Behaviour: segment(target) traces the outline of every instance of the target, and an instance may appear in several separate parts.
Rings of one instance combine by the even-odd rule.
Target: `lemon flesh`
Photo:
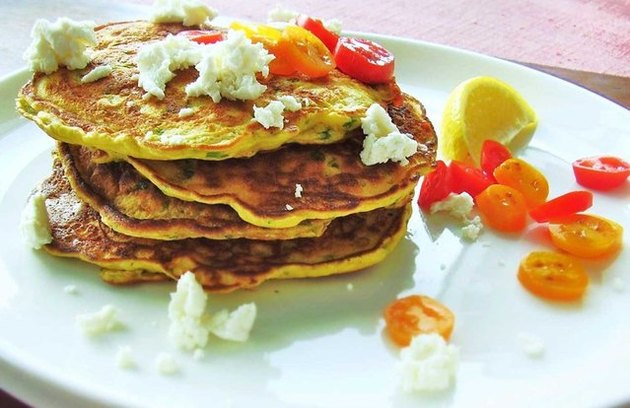
[[[537,117],[535,112],[523,97],[511,86],[495,78],[482,76],[473,78],[459,84],[449,95],[443,114],[439,147],[442,157],[447,159],[472,162],[479,166],[482,145],[485,139],[492,139],[504,145],[513,150],[526,144],[537,127]]]

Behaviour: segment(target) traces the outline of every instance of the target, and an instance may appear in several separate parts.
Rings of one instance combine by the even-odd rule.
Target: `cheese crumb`
[[[47,244],[51,243],[53,239],[51,232],[48,216],[45,204],[46,197],[39,192],[32,195],[28,200],[21,214],[20,227],[21,234],[24,240],[31,248],[38,249]]]
[[[284,121],[283,112],[285,108],[284,104],[279,101],[271,101],[267,106],[261,107],[254,106],[254,119],[259,123],[266,129],[269,129],[271,127],[276,127],[280,129],[284,128]]]
[[[286,9],[279,4],[278,4],[267,13],[267,22],[284,22],[288,23],[295,24],[296,20],[299,15],[299,13],[295,11]]]
[[[119,347],[116,355],[116,364],[118,368],[125,369],[131,369],[136,367],[136,363],[134,359],[132,350],[130,346],[123,346]]]
[[[199,72],[199,76],[196,81],[186,86],[185,91],[188,96],[198,96],[205,95],[210,96],[216,104],[224,97],[231,100],[252,100],[257,98],[265,91],[267,87],[259,83],[256,77],[257,73],[261,73],[265,78],[269,73],[269,64],[275,57],[267,52],[261,43],[252,43],[243,32],[235,30],[229,30],[225,40],[209,45],[202,46],[203,52],[201,60],[195,67]]]
[[[155,366],[159,374],[164,375],[173,375],[179,372],[179,366],[173,356],[167,353],[162,352],[157,355],[155,362]]]
[[[181,22],[186,26],[191,26],[206,25],[217,16],[217,11],[198,0],[156,0],[153,5],[153,9],[151,17],[152,22],[160,23]]]
[[[354,287],[353,283],[348,283],[346,287],[348,291],[353,291],[354,289]]]
[[[541,338],[532,334],[522,332],[518,334],[517,338],[521,348],[526,355],[533,358],[538,358],[542,356],[545,351],[545,347],[543,342]]]
[[[105,77],[106,77],[112,73],[113,69],[112,65],[104,65],[96,67],[86,74],[81,78],[81,83],[85,84],[86,83],[94,82]]]
[[[205,357],[205,353],[203,349],[199,348],[197,350],[196,348],[193,354],[193,358],[198,361],[203,359]]]
[[[295,188],[295,192],[294,194],[295,198],[302,198],[303,188],[302,184],[296,183]]]
[[[181,108],[179,112],[178,113],[178,117],[182,118],[187,117],[193,115],[194,111],[194,109],[190,108]]]
[[[61,64],[71,70],[85,68],[91,59],[87,48],[96,44],[96,38],[94,30],[96,23],[89,21],[77,22],[64,17],[58,19],[53,23],[43,19],[36,20],[31,32],[32,42],[25,52],[24,57],[31,71],[49,74],[57,70]]]
[[[283,95],[277,98],[283,104],[285,109],[292,112],[296,112],[302,108],[302,106],[301,102],[297,100],[294,96],[288,95]]]
[[[479,216],[470,217],[474,206],[474,200],[468,193],[463,192],[458,194],[454,193],[450,193],[446,198],[440,201],[433,203],[430,208],[430,213],[434,214],[438,212],[443,212],[465,224],[461,229],[462,233],[462,237],[472,241],[476,240],[479,236],[483,228],[483,225]]]
[[[107,304],[101,308],[98,312],[83,314],[76,316],[76,322],[84,335],[91,336],[98,336],[115,330],[123,326],[117,317],[118,311],[114,306]]]
[[[68,285],[64,287],[64,293],[74,295],[78,293],[77,287],[74,285]]]
[[[203,321],[207,300],[207,296],[202,287],[197,281],[193,272],[186,272],[178,279],[176,292],[170,294],[171,299],[168,308],[168,314],[170,322],[169,331],[169,338],[179,347],[186,350],[192,350],[205,347],[207,343],[209,331]]]
[[[390,116],[381,105],[374,103],[367,109],[365,117],[361,119],[363,131],[366,135],[360,157],[363,163],[368,166],[389,161],[400,162],[401,165],[406,165],[410,162],[406,159],[416,153],[418,148],[418,143],[408,134],[402,134],[392,121]]]
[[[219,311],[213,315],[209,323],[209,327],[211,332],[220,338],[240,342],[244,342],[248,340],[250,332],[253,326],[257,313],[257,309],[255,303],[248,303],[240,306],[235,310],[231,312],[224,310]]]
[[[291,211],[294,210],[294,207],[289,204],[287,204],[286,203],[285,208],[287,211]]]
[[[475,217],[467,221],[467,225],[463,226],[461,229],[463,237],[471,241],[475,241],[479,236],[483,229],[483,225],[479,216],[475,216]]]
[[[455,379],[459,360],[459,350],[456,346],[450,345],[437,333],[416,335],[408,347],[403,348],[400,353],[401,359],[400,370],[403,390],[407,392],[416,391],[437,391],[447,389]]]

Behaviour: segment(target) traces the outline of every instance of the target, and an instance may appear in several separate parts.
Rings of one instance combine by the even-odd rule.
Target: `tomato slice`
[[[630,164],[620,158],[611,156],[599,156],[580,159],[575,161],[572,165],[576,180],[580,185],[597,190],[609,190],[621,186],[630,175]]]
[[[451,161],[449,168],[453,192],[457,193],[466,192],[474,198],[494,182],[491,179],[479,169],[467,164],[457,161]]]
[[[586,210],[592,206],[593,198],[593,193],[586,191],[573,191],[555,198],[529,211],[530,216],[536,221],[540,223],[549,221],[553,219],[558,219]]]
[[[442,336],[445,340],[449,339],[453,329],[455,318],[453,313],[445,306],[439,302],[427,296],[419,295],[412,295],[410,296],[398,299],[390,304],[385,310],[384,315],[386,323],[386,330],[394,342],[400,346],[408,346],[414,336],[421,334],[437,333]]]
[[[492,139],[488,139],[483,142],[482,146],[480,162],[481,168],[485,174],[494,179],[493,173],[496,168],[505,161],[513,157],[508,148],[502,144]]]
[[[442,160],[437,160],[435,169],[424,176],[421,186],[418,201],[420,208],[426,211],[429,211],[432,204],[442,200],[448,196],[448,194],[452,192],[452,187],[448,167]]]
[[[340,37],[334,55],[335,61],[339,70],[356,79],[362,82],[372,84],[389,82],[394,77],[394,55],[380,45],[367,39]]]
[[[321,20],[307,16],[309,15],[300,14],[297,19],[297,25],[302,27],[306,29],[312,33],[320,39],[329,50],[332,53],[334,53],[339,39],[338,35],[330,31],[326,28]]]
[[[322,41],[309,31],[301,27],[289,25],[285,28],[277,45],[273,52],[278,58],[284,60],[298,72],[309,78],[318,78],[327,75],[331,70],[335,68],[335,63],[332,55]]]
[[[536,207],[542,204],[546,201],[549,191],[548,183],[544,175],[530,164],[521,159],[511,158],[502,163],[494,170],[493,174],[498,183],[509,186],[521,192],[525,198],[528,208]]]
[[[518,278],[522,285],[532,293],[544,299],[556,301],[574,301],[582,298],[588,286],[589,279],[587,274],[578,260],[568,255],[547,251],[534,251],[529,254],[521,261],[518,272]]]
[[[202,44],[210,44],[222,41],[226,38],[224,32],[217,30],[185,30],[177,33],[178,36],[182,36],[186,37],[192,41]]]
[[[511,187],[499,184],[492,184],[476,196],[476,203],[481,217],[485,225],[502,232],[517,232],[522,230],[526,226],[527,220],[527,207],[525,199],[522,193]]]
[[[579,257],[590,258],[610,255],[615,252],[621,247],[623,234],[623,227],[614,221],[602,217],[589,214],[575,214],[561,220],[550,223],[548,228],[551,236],[552,242],[559,248],[569,253]]]

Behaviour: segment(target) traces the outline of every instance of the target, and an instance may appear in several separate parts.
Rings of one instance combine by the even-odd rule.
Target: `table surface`
[[[370,0],[340,2],[327,0],[296,0],[283,2],[283,7],[326,19],[339,18],[346,30],[365,31],[411,38],[462,48],[514,61],[565,79],[592,90],[630,109],[630,6],[626,0],[535,0],[525,1],[503,0],[423,0],[398,0],[394,1]],[[29,33],[36,18],[54,19],[63,15],[77,20],[90,19],[100,23],[142,15],[144,6],[152,4],[152,0],[58,0],[53,3],[46,0],[3,0],[0,8],[3,18],[3,36],[12,40],[0,43],[0,78],[25,66],[21,55],[30,42]],[[268,11],[277,5],[277,0],[259,0],[255,1],[221,1],[207,2],[224,15],[265,22]],[[0,407],[25,406],[0,390]]]

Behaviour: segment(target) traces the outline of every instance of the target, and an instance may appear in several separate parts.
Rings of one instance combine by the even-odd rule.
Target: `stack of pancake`
[[[403,237],[411,211],[411,199],[416,182],[435,162],[436,135],[419,101],[399,92],[393,83],[369,87],[334,69],[327,77],[315,80],[271,75],[260,80],[268,89],[254,101],[213,100],[209,97],[187,98],[183,88],[198,76],[194,68],[180,70],[167,85],[164,100],[143,97],[144,91],[138,85],[135,57],[140,46],[186,29],[178,24],[156,24],[138,21],[110,24],[96,28],[98,42],[91,63],[83,70],[60,69],[49,75],[37,73],[18,95],[18,110],[57,141],[52,175],[37,188],[45,197],[53,241],[44,248],[53,255],[79,258],[102,267],[102,279],[114,284],[173,279],[190,270],[208,291],[225,291],[255,286],[268,279],[324,276],[361,269],[381,261]],[[380,103],[402,132],[411,134],[421,147],[405,166],[395,162],[366,166],[359,159],[364,137],[360,120],[372,103]],[[285,111],[284,128],[265,128],[253,120],[253,108],[290,94],[302,103],[302,108],[294,112]],[[81,77],[102,64],[114,68],[109,75],[94,82],[82,83]]]

